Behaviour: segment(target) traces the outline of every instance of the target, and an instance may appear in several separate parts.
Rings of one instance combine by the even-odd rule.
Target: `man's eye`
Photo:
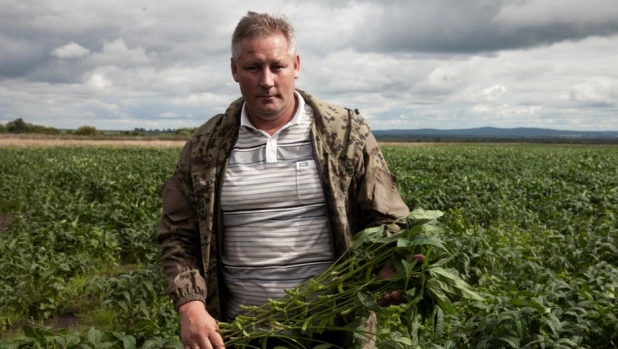
[[[253,67],[248,67],[247,70],[253,72],[258,71],[259,69],[258,67],[252,66]]]

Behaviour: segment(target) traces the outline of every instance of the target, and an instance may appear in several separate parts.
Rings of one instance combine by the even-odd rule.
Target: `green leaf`
[[[128,308],[127,304],[123,301],[119,301],[118,300],[117,305],[121,308],[126,312],[128,312]]]
[[[495,339],[497,340],[506,343],[512,347],[513,348],[520,348],[519,341],[520,340],[516,338],[511,336],[502,336]]]
[[[29,326],[25,326],[24,329],[24,334],[28,337],[33,338],[37,338],[39,337],[37,332],[33,327]]]
[[[438,235],[444,232],[444,229],[441,227],[437,225],[431,224],[424,224],[422,227],[423,233],[429,235]]]
[[[385,341],[380,341],[380,345],[379,349],[405,349],[405,348],[402,344],[397,342],[393,340],[383,340]]]
[[[472,290],[471,286],[458,276],[455,274],[444,269],[440,267],[430,267],[428,270],[430,275],[446,283],[452,287],[452,289],[456,289],[458,294],[463,297],[469,299],[474,300],[481,301],[485,299],[476,292]]]
[[[168,349],[182,349],[183,347],[183,345],[181,341],[177,339],[173,339],[175,340],[170,340],[165,343],[163,347],[163,348]]]
[[[366,308],[373,311],[377,312],[381,312],[381,308],[378,306],[377,302],[371,294],[366,293],[359,290],[357,293],[357,296],[361,304]]]
[[[534,309],[540,314],[544,314],[546,310],[546,307],[542,304],[536,301],[532,300],[517,298],[513,298],[515,299],[511,299],[510,303],[517,306],[524,307],[529,307]]]
[[[406,345],[407,347],[411,347],[413,344],[412,340],[410,338],[406,337],[401,337],[396,339],[396,342]]]
[[[570,339],[568,338],[561,338],[554,342],[555,345],[560,345],[565,344],[569,346],[569,347],[576,348],[578,347],[578,344],[577,344]]]
[[[562,326],[559,319],[552,313],[548,314],[547,315],[547,316],[543,318],[542,322],[546,324],[550,329],[554,335],[557,335],[560,331],[562,327]]]
[[[405,275],[406,279],[406,281],[412,278],[413,272],[413,267],[411,263],[404,259],[401,260]]]
[[[427,246],[434,246],[446,251],[442,241],[438,238],[425,235],[418,235],[410,240],[406,240],[402,241],[402,245],[404,243],[407,245],[399,247]]]
[[[136,348],[136,341],[135,337],[131,335],[127,335],[122,339],[123,343],[123,348],[126,349],[132,349]]]
[[[442,336],[444,328],[444,313],[441,307],[435,307],[434,310],[433,323],[434,321],[433,332],[433,336],[434,340],[436,340]]]
[[[150,339],[146,340],[142,346],[141,345],[141,349],[152,349],[157,348],[161,346],[161,339],[159,338],[155,338],[157,339]]]
[[[453,308],[451,303],[448,297],[443,293],[441,289],[435,287],[431,288],[429,282],[426,285],[425,291],[444,311],[449,313],[453,312]]]
[[[99,343],[101,336],[101,332],[95,328],[93,327],[92,327],[88,330],[87,334],[87,338],[90,343],[96,347]]]
[[[422,287],[421,289],[414,287],[416,288],[411,288],[406,291],[406,295],[409,299],[410,300],[406,303],[410,306],[414,306],[422,300],[423,296],[423,291]]]
[[[383,237],[384,229],[384,225],[380,225],[380,226],[368,228],[354,235],[354,241],[357,243],[377,240]]]
[[[413,210],[412,211],[409,215],[408,218],[415,220],[433,220],[443,216],[443,212],[436,210],[426,210],[418,208]]]

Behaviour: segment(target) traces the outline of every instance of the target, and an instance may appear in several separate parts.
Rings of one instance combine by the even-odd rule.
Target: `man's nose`
[[[270,69],[269,68],[265,68],[262,72],[260,82],[261,87],[269,88],[273,86],[274,86],[274,76]]]

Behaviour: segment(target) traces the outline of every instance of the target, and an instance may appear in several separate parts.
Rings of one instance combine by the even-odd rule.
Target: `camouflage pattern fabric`
[[[240,123],[240,114],[244,100],[240,98],[232,103],[224,113],[214,116],[196,130],[181,152],[175,171],[162,187],[163,207],[162,217],[158,229],[158,239],[161,245],[163,264],[168,284],[167,292],[172,299],[176,308],[189,301],[198,300],[204,302],[207,310],[216,319],[220,318],[221,302],[225,301],[224,286],[219,284],[220,271],[217,266],[217,257],[223,243],[219,200],[221,191],[222,175],[226,172],[227,158],[236,140]],[[341,256],[350,245],[353,234],[368,227],[391,223],[400,217],[407,216],[410,212],[395,187],[396,180],[388,170],[387,165],[367,122],[358,112],[326,103],[301,90],[297,90],[308,104],[314,109],[315,120],[312,126],[312,133],[315,159],[319,166],[325,190],[335,256]]]

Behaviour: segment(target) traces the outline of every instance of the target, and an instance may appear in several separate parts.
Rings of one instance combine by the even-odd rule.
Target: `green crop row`
[[[615,148],[517,146],[509,147],[468,147],[406,148],[390,148],[385,152],[392,170],[398,176],[400,188],[410,207],[419,206],[447,211],[447,224],[452,230],[451,239],[446,241],[455,253],[453,266],[487,298],[484,304],[461,304],[457,314],[449,315],[447,335],[438,341],[442,347],[521,348],[615,348],[618,344],[618,242],[618,153]]]
[[[154,239],[161,203],[158,192],[164,177],[172,171],[179,149],[85,149],[49,148],[45,149],[13,149],[0,151],[0,213],[11,213],[12,221],[0,237],[0,330],[7,335],[24,327],[26,337],[16,341],[5,341],[4,345],[21,345],[37,347],[71,347],[76,344],[98,348],[111,344],[122,347],[133,339],[136,343],[162,346],[177,342],[175,313],[164,292],[165,285],[159,260],[159,252]],[[56,334],[44,325],[68,315],[76,315],[79,323],[101,325],[101,329],[94,329],[78,334],[71,332]],[[102,316],[106,321],[94,319]]]
[[[453,256],[449,264],[485,298],[484,302],[455,302],[455,312],[445,315],[445,326],[441,336],[433,339],[427,330],[421,339],[421,348],[617,348],[618,344],[618,219],[618,152],[616,147],[573,146],[483,145],[420,147],[393,146],[382,148],[390,168],[398,179],[398,188],[409,207],[443,211],[447,233],[442,237]],[[177,318],[167,297],[155,237],[160,211],[159,187],[173,169],[179,149],[107,148],[45,148],[37,149],[0,149],[0,214],[12,221],[0,234],[0,347],[119,348],[148,348],[179,347]],[[396,306],[384,315],[378,335],[404,345],[409,342],[401,334]],[[70,315],[78,319],[77,327],[58,329],[49,326],[57,319]]]

